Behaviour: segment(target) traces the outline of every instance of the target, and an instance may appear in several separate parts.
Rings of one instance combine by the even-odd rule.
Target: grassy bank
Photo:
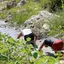
[[[40,11],[44,9],[47,9],[48,11],[52,11],[53,12],[54,11],[55,12],[55,11],[58,11],[58,9],[60,10],[59,8],[63,8],[64,6],[63,3],[61,2],[57,5],[57,2],[53,0],[49,0],[47,1],[47,0],[26,0],[26,4],[23,5],[20,5],[20,6],[12,6],[9,9],[6,7],[6,5],[9,2],[8,0],[5,1],[3,3],[2,2],[0,2],[0,8],[3,7],[2,10],[0,11],[0,19],[7,19],[8,16],[11,15],[13,17],[10,20],[17,23],[19,25],[26,21],[25,20],[29,19],[32,15],[35,15],[38,14],[39,12]],[[16,4],[18,4],[20,2],[20,0],[12,0],[10,2],[15,1]],[[61,0],[58,0],[58,2],[61,1]],[[55,8],[55,4],[57,8]],[[62,5],[60,5],[61,3]],[[62,0],[63,1],[63,0]],[[58,8],[58,9],[57,8]]]
[[[34,15],[38,14],[40,10],[42,10],[40,3],[36,2],[32,2],[31,0],[30,2],[26,1],[28,2],[24,5],[22,5],[18,7],[17,6],[15,7],[10,8],[9,10],[7,9],[3,9],[5,10],[1,11],[0,15],[0,19],[4,19],[10,14],[8,13],[12,14],[12,19],[10,19],[18,24],[22,24],[25,20],[29,19],[32,15]]]

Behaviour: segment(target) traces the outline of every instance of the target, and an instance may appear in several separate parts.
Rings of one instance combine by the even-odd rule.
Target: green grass
[[[25,5],[18,7],[14,7],[8,10],[6,9],[3,10],[1,14],[0,12],[0,19],[3,19],[7,17],[7,13],[6,12],[9,12],[13,14],[11,15],[13,15],[11,20],[14,22],[16,22],[16,23],[21,25],[21,24],[31,17],[33,15],[34,15],[38,14],[40,10],[42,10],[40,3],[31,1],[29,2],[28,0],[27,3]],[[16,0],[16,2],[19,2],[19,0]],[[0,4],[1,6],[1,2]],[[2,6],[3,6],[3,5],[2,4]],[[5,11],[5,14],[4,12]],[[18,11],[19,11],[19,12],[18,13]]]
[[[49,35],[52,35],[53,36],[57,34],[64,34],[64,9],[61,13],[61,11],[54,14],[58,14],[56,15],[60,16],[56,18],[52,20],[52,18],[49,23],[50,25],[50,30]],[[61,37],[62,36],[58,37],[61,38]]]
[[[15,7],[8,9],[10,10],[5,9],[1,12],[3,13],[0,13],[0,19],[4,19],[9,15],[7,14],[9,11],[12,15],[12,20],[11,18],[12,21],[17,23],[17,25],[21,25],[23,23],[33,15],[35,15],[39,13],[39,11],[43,10],[42,5],[42,3],[44,1],[41,0],[42,2],[38,2],[35,0],[31,1],[33,0],[27,0],[27,3],[26,4],[19,7]],[[47,3],[48,1],[45,0],[43,4]],[[4,6],[4,4],[0,3],[0,6]],[[17,4],[20,0],[16,0]],[[64,4],[62,7],[64,8]],[[9,1],[7,0],[6,0],[7,2]],[[35,1],[36,1],[36,2],[35,3]],[[5,3],[6,5],[6,2]],[[4,11],[5,11],[5,12],[4,13]],[[7,12],[7,13],[6,14],[6,12]]]
[[[12,21],[17,22],[17,24],[21,24],[31,17],[33,15],[34,15],[38,14],[41,9],[40,4],[37,2],[32,2],[25,4],[25,5],[20,7],[14,8],[10,10],[9,11],[13,13],[13,16]],[[15,12],[13,11],[18,10]],[[20,12],[17,11],[20,10]],[[37,4],[38,4],[38,5],[37,6]]]
[[[5,19],[7,17],[7,13],[6,15],[3,11],[3,13],[0,13],[0,19]]]
[[[31,1],[30,2],[26,1],[28,2],[24,5],[23,6],[10,8],[9,10],[5,9],[1,12],[3,13],[0,13],[0,19],[4,19],[9,15],[7,14],[9,11],[12,15],[12,20],[11,18],[12,21],[17,23],[17,25],[20,25],[28,19],[33,15],[34,15],[38,14],[40,10],[42,10],[40,3]],[[19,2],[19,0],[16,0],[16,2]],[[1,6],[1,2],[0,4]],[[3,6],[3,5],[2,4],[2,6]],[[4,13],[4,11],[5,11],[5,12]],[[18,11],[19,11],[19,12],[18,13]],[[6,12],[7,12],[7,13],[6,14]]]

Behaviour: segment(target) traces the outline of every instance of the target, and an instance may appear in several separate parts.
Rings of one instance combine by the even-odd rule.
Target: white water
[[[20,31],[19,30],[18,28],[16,31],[15,27],[11,27],[7,25],[9,24],[4,22],[5,21],[0,20],[0,32],[4,34],[5,33],[14,38],[15,39],[16,39]]]

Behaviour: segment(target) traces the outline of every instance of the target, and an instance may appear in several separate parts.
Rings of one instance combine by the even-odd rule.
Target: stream
[[[0,32],[4,34],[4,33],[10,36],[15,39],[17,39],[17,37],[19,33],[21,30],[20,29],[16,29],[16,27],[9,26],[8,22],[3,21],[5,20],[0,20]]]

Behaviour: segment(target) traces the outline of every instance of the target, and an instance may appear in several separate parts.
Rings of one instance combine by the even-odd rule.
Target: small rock
[[[26,2],[26,0],[22,0],[16,5],[19,6],[24,5]]]
[[[44,24],[42,27],[45,29],[48,29],[49,31],[49,25],[48,24]]]
[[[7,20],[5,20],[5,23],[9,21]]]

